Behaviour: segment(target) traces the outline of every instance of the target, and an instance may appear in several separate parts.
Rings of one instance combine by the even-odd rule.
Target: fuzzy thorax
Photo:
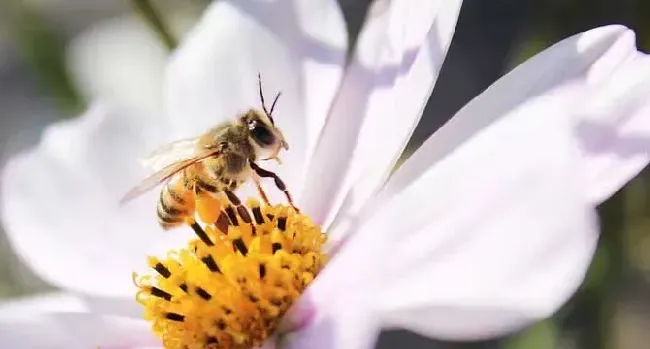
[[[148,257],[148,263],[154,272],[148,275],[133,275],[139,290],[136,299],[145,308],[145,319],[151,322],[154,333],[161,338],[165,349],[180,349],[253,348],[259,346],[275,332],[283,316],[326,264],[326,255],[320,250],[327,237],[307,216],[296,213],[292,208],[280,205],[265,206],[251,199],[244,205],[237,208],[217,199],[200,202],[202,206],[198,211],[202,225],[192,220],[187,222],[197,235],[186,247],[168,252],[166,258]]]

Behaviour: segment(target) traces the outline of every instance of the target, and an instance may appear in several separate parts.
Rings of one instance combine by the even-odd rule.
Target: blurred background
[[[148,112],[157,112],[158,92],[165,56],[175,37],[183,34],[198,17],[209,0],[119,0],[0,0],[0,167],[13,154],[36,144],[44,127],[55,121],[76,116],[96,93],[122,100]],[[635,349],[648,348],[650,335],[650,169],[646,171],[599,208],[603,229],[600,245],[587,279],[582,288],[555,317],[510,337],[488,342],[459,344],[435,342],[404,331],[389,331],[382,333],[378,348],[418,348]],[[467,102],[520,62],[567,36],[602,25],[623,24],[637,31],[638,45],[647,53],[650,48],[650,0],[465,0],[451,47],[437,84],[407,152],[411,152]],[[0,298],[15,297],[51,288],[32,274],[11,251],[3,232],[0,232]],[[340,0],[353,42],[361,26],[369,1]],[[149,2],[161,13],[167,31],[149,30],[159,25],[155,20],[142,21],[152,11],[146,7]],[[111,86],[125,86],[125,90],[113,91]]]

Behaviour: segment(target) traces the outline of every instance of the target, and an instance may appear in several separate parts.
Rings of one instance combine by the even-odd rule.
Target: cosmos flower
[[[0,345],[15,348],[149,347],[159,345],[135,304],[130,272],[149,255],[188,244],[190,228],[162,234],[155,221],[155,192],[122,210],[116,205],[120,195],[143,175],[135,160],[159,142],[193,135],[257,102],[255,78],[259,69],[269,91],[284,91],[275,115],[292,147],[276,170],[288,184],[306,218],[279,209],[270,223],[281,230],[279,217],[302,226],[300,234],[322,227],[336,251],[301,295],[284,319],[292,330],[282,343],[289,348],[371,348],[380,328],[405,328],[431,337],[456,340],[490,338],[514,331],[555,312],[581,284],[599,236],[595,207],[630,180],[648,163],[650,147],[650,59],[635,48],[633,32],[622,26],[603,27],[573,36],[555,45],[513,70],[464,107],[391,175],[391,171],[419,119],[449,45],[461,2],[445,1],[414,11],[407,1],[375,2],[351,60],[345,63],[346,39],[343,21],[334,1],[311,1],[309,6],[302,2],[218,2],[212,5],[169,62],[166,85],[169,117],[152,123],[99,103],[80,119],[48,128],[39,147],[10,161],[2,176],[2,217],[14,248],[39,275],[65,289],[67,293],[5,305],[0,312]],[[138,279],[140,287],[151,293],[166,280],[163,274],[191,276],[194,244],[178,254],[184,265],[157,267],[161,259],[148,261],[163,277],[154,282]],[[214,284],[214,275],[194,273],[195,280]],[[214,319],[209,306],[200,309],[193,302],[188,309],[205,312],[205,319]],[[283,204],[282,195],[273,195],[271,201]]]

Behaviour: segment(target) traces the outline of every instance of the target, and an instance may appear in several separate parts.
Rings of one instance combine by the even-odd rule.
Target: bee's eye
[[[271,133],[267,127],[258,124],[253,127],[250,130],[251,137],[258,143],[263,146],[269,146],[274,144],[276,140],[275,136]]]

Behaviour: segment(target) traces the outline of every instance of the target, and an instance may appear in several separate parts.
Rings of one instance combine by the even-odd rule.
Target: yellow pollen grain
[[[235,209],[228,202],[216,200],[202,200],[200,218],[210,218],[210,224],[200,224],[191,220],[187,221],[197,235],[184,248],[170,251],[165,258],[149,257],[147,262],[154,272],[146,275],[133,275],[139,290],[135,298],[145,308],[145,319],[152,323],[153,332],[161,339],[165,349],[215,349],[220,348],[247,349],[259,346],[274,333],[282,317],[325,265],[327,259],[321,248],[327,236],[307,217],[286,206],[262,206],[255,199],[249,199],[243,207],[248,211],[250,223],[241,214],[242,208]],[[211,213],[210,208],[219,213]]]

